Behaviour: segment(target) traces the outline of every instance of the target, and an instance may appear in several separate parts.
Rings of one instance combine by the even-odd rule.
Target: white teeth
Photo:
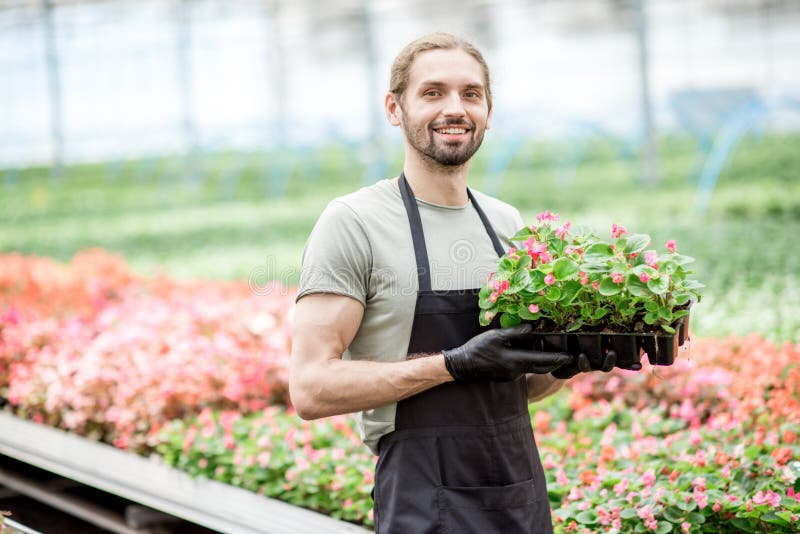
[[[445,129],[440,129],[439,132],[446,134],[462,134],[466,132],[466,130],[462,128],[443,128]]]

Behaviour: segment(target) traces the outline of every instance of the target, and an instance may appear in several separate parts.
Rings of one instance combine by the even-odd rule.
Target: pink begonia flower
[[[646,264],[653,268],[657,268],[658,254],[654,251],[646,251],[644,255],[644,259]]]
[[[561,239],[562,241],[566,239],[565,238],[569,230],[571,224],[569,220],[566,223],[555,230],[555,235]]]
[[[639,277],[639,278],[642,283],[646,283],[650,280],[650,276],[645,272],[642,272]]]
[[[628,233],[625,227],[616,224],[612,224],[612,232],[611,234],[612,238],[618,238],[622,236],[623,235]]]
[[[579,275],[579,281],[581,285],[585,285],[589,283],[589,278],[586,272],[580,272]]]
[[[787,497],[792,498],[799,502],[800,502],[800,492],[795,493],[794,487],[789,487],[788,491],[787,492]]]
[[[775,492],[770,490],[766,491],[759,491],[755,494],[753,498],[753,502],[758,505],[763,504],[767,504],[772,507],[776,507],[780,506],[781,499],[780,495]]]
[[[556,480],[559,485],[568,485],[569,483],[569,479],[567,478],[565,473],[563,469],[558,471],[556,476]]]
[[[712,507],[712,510],[716,513],[717,513],[722,509],[722,505],[719,500],[717,500]]]
[[[552,221],[556,221],[559,219],[559,215],[555,213],[552,213],[548,210],[545,211],[536,216],[538,222]]]
[[[693,492],[693,497],[698,506],[701,510],[705,508],[708,504],[708,497],[706,493],[702,490],[700,490],[696,487]]]
[[[645,487],[651,487],[655,482],[655,474],[652,468],[646,471],[642,476],[641,480]]]
[[[625,491],[627,488],[629,484],[629,480],[627,478],[623,478],[620,482],[615,485],[614,484],[613,490],[618,497],[622,495]]]
[[[493,303],[495,303],[496,302],[499,295],[499,293],[495,291],[490,294],[489,300]]]
[[[675,253],[676,249],[676,241],[671,239],[667,241],[666,246],[666,247],[670,253]]]
[[[592,282],[591,285],[593,289],[598,290],[600,285],[599,282]]]
[[[544,280],[545,284],[549,285],[553,285],[555,282],[555,278],[553,274],[554,273],[550,273],[545,276]]]
[[[519,256],[516,248],[512,247],[508,249],[507,254],[509,258],[515,260],[519,259]]]
[[[535,304],[532,304],[528,306],[528,310],[532,313],[534,314],[539,312],[539,306]]]
[[[547,251],[545,251],[540,254],[540,261],[543,263],[547,263],[551,262],[553,258],[552,257]]]
[[[623,282],[624,278],[624,276],[620,273],[612,273],[611,275],[611,279],[615,284],[619,284]]]
[[[691,523],[687,522],[683,522],[681,525],[681,529],[683,533],[688,533],[691,528]]]

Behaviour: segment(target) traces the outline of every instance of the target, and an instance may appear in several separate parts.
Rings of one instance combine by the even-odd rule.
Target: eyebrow
[[[440,81],[434,80],[428,80],[421,82],[420,87],[441,87],[446,85],[445,83]],[[469,83],[464,86],[465,89],[477,89],[483,91],[485,87],[480,83]]]

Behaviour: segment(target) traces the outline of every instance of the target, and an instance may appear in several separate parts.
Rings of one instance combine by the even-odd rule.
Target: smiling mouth
[[[455,135],[467,133],[468,129],[467,128],[459,127],[446,127],[442,128],[435,129],[436,132],[443,134]]]

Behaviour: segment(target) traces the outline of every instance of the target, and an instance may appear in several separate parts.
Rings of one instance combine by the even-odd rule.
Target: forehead
[[[436,49],[423,52],[417,55],[412,64],[409,73],[409,87],[414,87],[426,82],[433,81],[458,85],[484,85],[484,74],[480,63],[468,53],[461,49]]]

